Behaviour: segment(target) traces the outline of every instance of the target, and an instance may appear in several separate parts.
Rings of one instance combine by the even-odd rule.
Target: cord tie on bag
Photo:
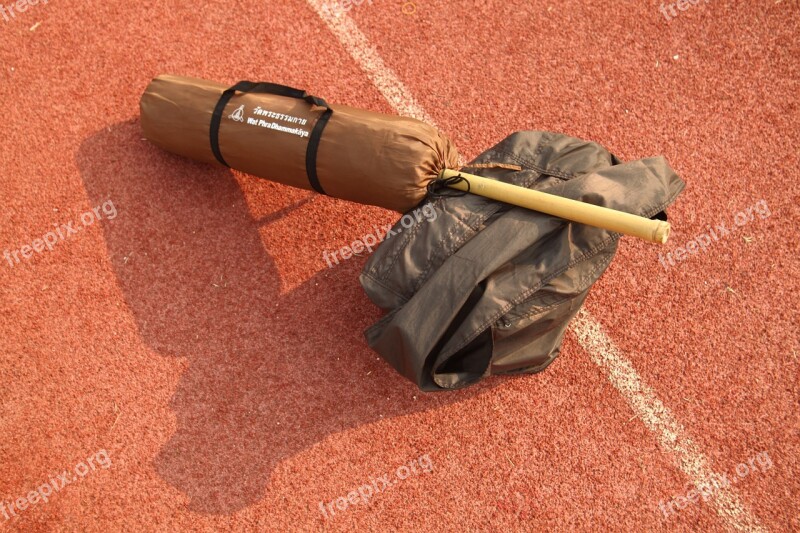
[[[459,174],[448,178],[439,178],[432,180],[428,183],[426,188],[429,196],[433,198],[446,197],[458,197],[466,195],[470,192],[470,182]],[[464,181],[467,185],[467,191],[462,191],[453,189],[449,187]]]

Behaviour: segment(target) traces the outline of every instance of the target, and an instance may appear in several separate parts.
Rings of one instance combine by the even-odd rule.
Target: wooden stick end
[[[667,222],[660,222],[655,231],[654,236],[654,242],[662,244],[666,243],[669,237],[671,230],[671,225]]]

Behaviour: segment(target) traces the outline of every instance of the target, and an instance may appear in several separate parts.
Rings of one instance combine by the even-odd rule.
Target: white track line
[[[643,381],[633,367],[603,330],[599,323],[583,308],[571,325],[579,343],[589,355],[591,360],[606,373],[609,380],[627,401],[637,416],[654,435],[663,450],[674,455],[678,466],[694,485],[700,485],[716,477],[705,457],[671,413]],[[435,126],[435,122],[417,102],[396,75],[384,62],[351,18],[343,12],[334,13],[323,9],[324,0],[307,0],[323,21],[386,99],[400,115],[413,117]],[[741,501],[733,489],[719,489],[709,501],[726,525],[737,531],[767,531]],[[659,512],[654,504],[654,512]]]
[[[409,91],[390,68],[383,61],[375,49],[350,17],[342,10],[327,10],[322,8],[326,2],[319,0],[307,0],[310,4],[360,67],[364,70],[371,81],[397,112],[401,115],[411,117],[434,125],[434,121],[415,100]]]
[[[654,435],[663,450],[673,454],[681,471],[697,486],[705,482],[721,478],[710,467],[707,460],[683,427],[638,374],[632,365],[622,354],[598,322],[583,308],[571,325],[579,343],[597,366],[606,372],[609,380],[628,402],[637,416]],[[739,531],[767,531],[740,500],[735,491],[729,488],[717,490],[709,501],[714,507],[718,515],[733,529]]]

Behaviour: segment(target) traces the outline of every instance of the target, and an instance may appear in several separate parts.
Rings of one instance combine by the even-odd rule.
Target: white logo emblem
[[[228,116],[228,118],[234,120],[234,121],[243,122],[244,120],[244,104],[243,104],[239,107]]]

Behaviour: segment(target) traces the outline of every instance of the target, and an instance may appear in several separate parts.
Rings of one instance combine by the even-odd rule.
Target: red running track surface
[[[653,531],[800,530],[798,331],[799,120],[798,71],[800,15],[796,1],[686,3],[670,20],[651,2],[368,1],[352,7],[330,27],[323,12],[300,0],[219,4],[65,0],[31,5],[0,18],[0,107],[4,132],[0,157],[0,248],[13,256],[0,261],[0,530],[17,531],[424,531]],[[540,375],[491,379],[471,389],[443,394],[420,394],[366,347],[361,331],[380,316],[356,282],[363,256],[329,268],[321,257],[395,219],[393,213],[311,194],[164,153],[143,140],[138,122],[138,96],[159,72],[191,75],[228,82],[252,78],[303,87],[334,102],[387,112],[414,101],[454,140],[468,159],[517,129],[551,129],[602,143],[623,160],[664,154],[689,185],[670,213],[675,233],[664,248],[624,238],[619,254],[586,303],[605,336],[568,333],[560,359]],[[699,461],[735,483],[731,488],[687,504]],[[658,260],[721,223],[732,230],[706,249],[666,267]],[[42,252],[16,262],[13,252],[69,222],[78,229]],[[390,70],[405,87],[392,104],[380,92]],[[614,372],[629,367],[651,397]],[[736,214],[755,206],[752,219],[736,227]],[[361,54],[351,47],[354,28],[363,35]]]

